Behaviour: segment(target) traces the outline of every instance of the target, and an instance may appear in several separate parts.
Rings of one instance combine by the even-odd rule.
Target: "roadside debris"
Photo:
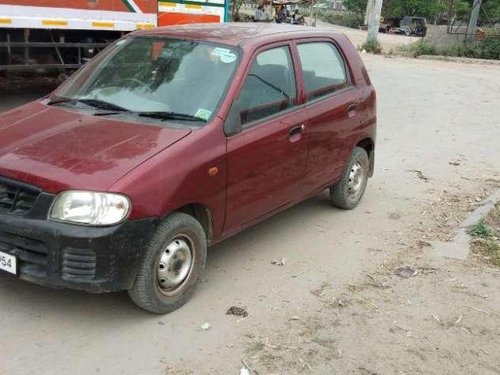
[[[416,174],[417,177],[421,180],[425,182],[428,182],[429,180],[429,178],[423,174],[423,172],[419,170],[407,170],[407,172],[411,172]]]
[[[211,324],[208,322],[203,323],[201,326],[200,326],[198,330],[203,331],[207,331],[211,329]]]
[[[234,306],[232,306],[227,310],[226,315],[233,315],[243,317],[247,317],[248,315],[246,308],[242,307]]]
[[[461,162],[457,160],[452,160],[454,161],[450,161],[449,164],[453,166],[460,166],[461,164]]]
[[[405,278],[409,278],[417,275],[418,270],[410,266],[402,266],[404,267],[399,267],[394,270],[394,274],[400,277]]]
[[[389,214],[389,219],[393,220],[397,220],[401,219],[401,215],[399,213],[395,212]]]
[[[247,369],[249,368],[243,367],[240,370],[239,375],[250,375],[250,371]]]
[[[438,270],[437,269],[432,267],[419,267],[415,268],[408,265],[405,266],[396,268],[394,271],[394,274],[403,278],[408,278],[413,277],[419,274],[425,274],[434,273]]]
[[[368,273],[366,273],[364,274],[374,282],[367,284],[373,286],[375,286],[374,287],[383,289],[390,288],[381,281],[376,278],[372,275]]]
[[[273,259],[271,262],[271,264],[279,266],[285,266],[286,264],[286,258],[282,258],[281,260],[277,260]]]

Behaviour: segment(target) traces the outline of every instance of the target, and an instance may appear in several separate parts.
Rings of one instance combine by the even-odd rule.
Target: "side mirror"
[[[224,124],[224,132],[227,137],[240,133],[242,130],[242,123],[241,118],[240,107],[235,101],[233,103]]]

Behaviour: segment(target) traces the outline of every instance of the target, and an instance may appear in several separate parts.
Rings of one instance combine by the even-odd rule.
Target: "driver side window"
[[[296,105],[296,84],[292,60],[289,48],[286,46],[270,49],[260,53],[256,58],[246,79],[240,94],[236,102],[240,110],[241,121],[243,126],[247,124],[278,113],[286,110]]]

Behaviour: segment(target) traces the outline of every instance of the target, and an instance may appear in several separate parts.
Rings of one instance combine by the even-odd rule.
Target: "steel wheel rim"
[[[191,273],[194,264],[193,241],[186,235],[179,235],[169,242],[160,252],[156,268],[157,278],[157,285],[161,293],[168,295],[175,294],[185,283]]]
[[[349,173],[348,180],[348,195],[350,199],[354,201],[359,198],[363,190],[363,188],[366,178],[366,172],[364,167],[361,162],[358,161],[353,164]]]

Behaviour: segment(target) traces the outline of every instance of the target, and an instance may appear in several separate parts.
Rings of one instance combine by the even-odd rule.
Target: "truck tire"
[[[370,167],[370,161],[367,153],[363,148],[355,147],[351,155],[351,157],[341,178],[335,185],[330,188],[330,196],[332,204],[336,207],[349,210],[354,208],[357,206],[363,195],[367,184]]]
[[[146,250],[133,286],[128,292],[133,302],[143,309],[153,313],[164,314],[179,308],[191,298],[197,283],[205,268],[207,252],[207,239],[204,229],[196,219],[189,215],[178,212],[167,217],[159,226],[147,245]]]

